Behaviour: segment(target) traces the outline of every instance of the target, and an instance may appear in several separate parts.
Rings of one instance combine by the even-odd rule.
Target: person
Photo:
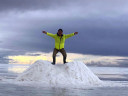
[[[45,34],[46,34],[51,37],[55,39],[55,49],[54,47],[52,58],[53,56],[53,60],[52,64],[55,65],[56,61],[56,54],[59,52],[61,52],[63,56],[63,62],[64,64],[67,63],[66,60],[67,55],[65,49],[64,50],[65,41],[66,39],[73,36],[78,34],[78,32],[76,32],[69,34],[65,35],[67,34],[63,34],[63,30],[62,29],[58,29],[58,30],[57,34],[53,34],[45,31],[41,31]]]

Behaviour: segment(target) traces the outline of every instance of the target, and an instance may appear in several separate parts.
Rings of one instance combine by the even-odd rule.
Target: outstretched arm
[[[54,38],[55,38],[55,34],[49,33],[45,31],[42,31],[42,33],[46,34],[51,37]]]
[[[65,35],[65,37],[66,39],[73,36],[78,34],[78,32],[76,32],[69,34]]]

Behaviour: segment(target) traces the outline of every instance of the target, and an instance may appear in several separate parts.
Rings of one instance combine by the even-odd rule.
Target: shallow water
[[[4,82],[0,81],[0,96],[128,96],[128,87],[96,87],[88,88],[88,87],[83,89],[81,88],[72,89],[70,88],[46,88],[37,86],[26,86],[14,84]],[[120,81],[128,81],[128,68],[110,67],[89,67],[100,79],[104,80],[113,81],[111,80]],[[19,74],[25,70],[30,65],[22,65],[18,64],[16,65],[0,64],[0,77],[6,79],[10,79],[12,80],[16,78],[18,74]]]
[[[56,88],[50,88],[36,87],[24,86],[20,86],[12,84],[0,84],[0,96],[128,96],[128,87],[106,87],[94,88],[78,89],[72,89]]]

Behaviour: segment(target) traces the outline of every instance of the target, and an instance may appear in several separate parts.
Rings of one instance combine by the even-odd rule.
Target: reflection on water
[[[108,87],[104,88],[94,88],[78,89],[73,89],[57,88],[49,88],[37,87],[25,86],[21,86],[10,84],[4,84],[0,83],[0,96],[128,96],[128,88],[124,87],[126,88],[123,87],[119,88],[118,87],[114,88],[116,87],[112,88]]]
[[[94,73],[99,74],[128,74],[128,68],[122,67],[89,67]]]
[[[118,81],[128,81],[128,68],[120,67],[89,67],[96,75],[97,73],[97,75],[101,80],[105,80]]]
[[[95,87],[93,88],[75,89],[53,88],[46,88],[38,86],[34,87],[27,85],[29,86],[21,86],[12,84],[8,84],[0,82],[0,96],[128,96],[128,89],[126,86],[125,88],[121,87],[117,88],[119,87],[114,88],[116,87],[109,88],[111,87],[99,88],[101,87],[97,88]],[[128,69],[124,68],[104,67],[89,67],[94,73],[98,75],[98,77],[99,77],[104,80],[112,80],[113,78],[118,79],[116,78],[124,79],[125,81],[125,77],[127,77],[128,73]],[[6,76],[6,79],[10,78],[13,79],[20,73],[21,73],[29,67],[31,65],[26,65],[16,64],[18,65],[12,64],[5,64],[1,65],[0,63],[0,76]],[[116,74],[119,73],[121,74]],[[122,71],[122,75],[121,73]]]

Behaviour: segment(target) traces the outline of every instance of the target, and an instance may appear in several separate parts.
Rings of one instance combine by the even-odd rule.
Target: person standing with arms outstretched
[[[62,29],[58,29],[58,30],[57,34],[53,34],[45,31],[41,31],[45,34],[46,34],[51,37],[55,39],[55,47],[53,53],[53,60],[52,64],[55,65],[56,61],[56,54],[59,52],[61,52],[63,56],[63,62],[64,64],[67,63],[66,60],[67,55],[65,49],[64,50],[65,41],[66,39],[75,35],[79,33],[77,32],[76,32],[69,34],[65,35],[67,34],[63,34],[63,30]]]

